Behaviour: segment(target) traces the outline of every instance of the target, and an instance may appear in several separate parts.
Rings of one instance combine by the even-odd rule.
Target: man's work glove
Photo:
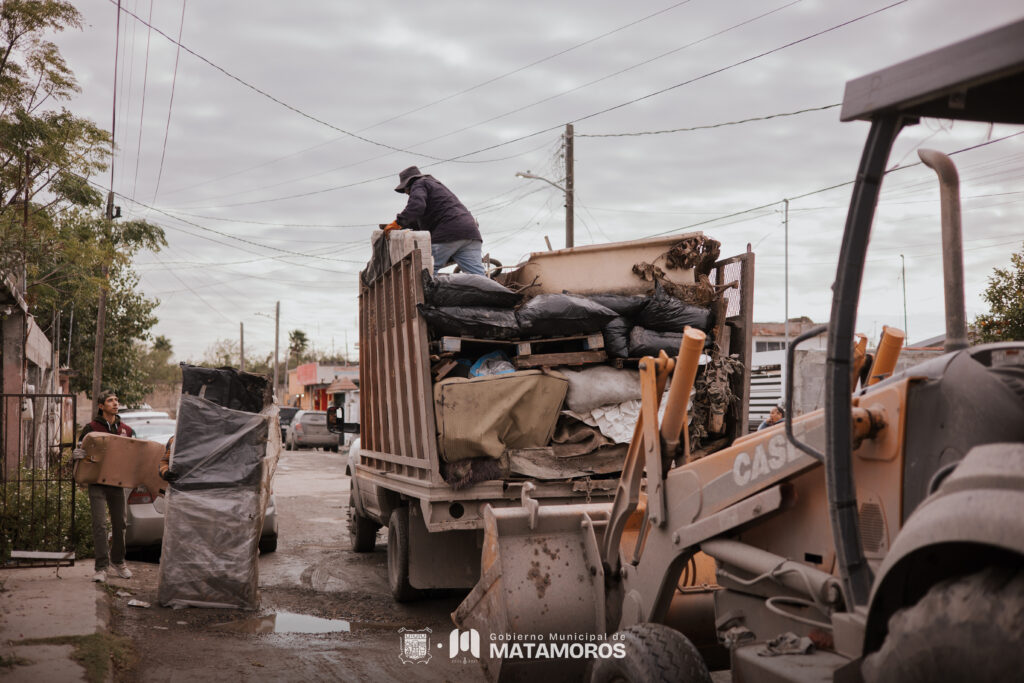
[[[84,460],[87,456],[86,452],[83,448],[79,447],[74,449],[72,454],[73,460]]]
[[[161,478],[170,483],[176,481],[180,478],[180,474],[172,470],[169,469],[165,471],[160,473]]]
[[[389,232],[393,230],[398,230],[402,227],[395,221],[394,221],[384,227],[383,229],[385,233]]]

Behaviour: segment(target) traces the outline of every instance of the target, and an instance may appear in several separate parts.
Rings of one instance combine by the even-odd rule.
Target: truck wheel
[[[625,658],[611,657],[592,660],[590,683],[651,683],[655,682],[676,683],[683,681],[690,683],[711,683],[710,673],[697,648],[680,632],[661,624],[645,623],[628,627],[616,634],[617,640],[608,641],[611,645],[621,644],[625,646]]]
[[[396,602],[408,602],[417,599],[420,595],[420,591],[410,586],[408,569],[409,561],[409,524],[407,507],[400,507],[393,510],[389,522],[388,530],[387,553],[388,578],[393,597]]]
[[[354,552],[361,553],[372,552],[375,548],[377,532],[381,525],[371,519],[359,514],[353,502],[350,497],[348,524],[351,548]]]
[[[275,552],[277,550],[278,540],[278,534],[273,534],[271,535],[261,536],[258,543],[258,548],[261,555]]]
[[[1021,647],[1022,627],[1024,623],[1024,572],[1002,567],[991,567],[972,575],[945,581],[935,585],[917,604],[897,611],[889,620],[888,634],[880,650],[868,656],[861,667],[865,683],[945,681],[1016,681],[1024,669],[1024,652]]]

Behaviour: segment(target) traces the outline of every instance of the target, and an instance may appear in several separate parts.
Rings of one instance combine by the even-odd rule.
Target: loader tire
[[[351,548],[354,552],[361,553],[372,552],[375,548],[377,532],[381,525],[371,519],[359,514],[353,502],[350,497],[348,524]]]
[[[388,576],[389,584],[394,600],[400,603],[414,601],[420,597],[421,591],[412,587],[409,581],[409,531],[408,508],[403,506],[393,510],[388,524],[387,558]]]
[[[978,682],[1018,680],[1024,668],[1024,650],[1020,647],[1024,634],[1024,572],[1004,567],[990,567],[975,574],[938,583],[916,604],[897,611],[889,620],[887,637],[879,650],[865,658],[861,669],[865,683],[885,683],[892,681],[915,683],[947,681],[974,681]]]
[[[625,644],[626,656],[620,659],[613,657],[592,660],[590,683],[611,683],[615,682],[632,683],[711,683],[710,673],[698,650],[682,633],[662,624],[644,623],[629,627],[616,633],[609,642]]]

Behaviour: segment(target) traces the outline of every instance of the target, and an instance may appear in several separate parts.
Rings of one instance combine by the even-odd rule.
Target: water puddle
[[[215,625],[215,629],[245,634],[300,633],[314,634],[319,633],[351,632],[351,623],[345,620],[320,618],[312,616],[285,612],[278,613],[249,618]]]

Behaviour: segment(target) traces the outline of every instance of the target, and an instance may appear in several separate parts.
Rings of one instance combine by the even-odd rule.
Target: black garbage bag
[[[629,358],[629,346],[630,332],[633,325],[631,321],[625,316],[618,316],[612,320],[602,328],[602,333],[604,340],[604,348],[609,357],[616,358]]]
[[[655,292],[636,317],[636,324],[648,330],[681,333],[688,325],[706,332],[711,328],[711,311],[705,308],[685,303],[665,292],[660,283],[656,283]]]
[[[272,403],[273,399],[270,379],[264,376],[239,371],[228,366],[216,369],[194,366],[181,362],[182,380],[182,395],[200,396],[213,403],[229,409],[257,413]]]
[[[634,326],[629,335],[629,357],[634,358],[646,356],[657,356],[662,349],[670,356],[677,357],[683,336],[682,332],[660,332],[647,329],[640,326]]]
[[[434,307],[423,304],[417,304],[418,309],[432,331],[438,335],[447,336],[473,337],[484,339],[514,339],[520,337],[520,328],[514,311],[510,309],[501,309],[481,307]]]
[[[486,276],[466,273],[440,274],[432,277],[425,270],[423,274],[425,298],[427,304],[436,307],[472,307],[511,308],[519,303],[521,296]]]
[[[371,258],[366,267],[360,274],[361,281],[364,285],[368,286],[382,276],[392,265],[388,240],[385,234],[382,234],[376,241],[372,243],[371,252]]]
[[[541,294],[519,307],[516,312],[522,335],[526,337],[555,337],[587,334],[601,330],[610,321],[617,316],[615,312],[589,299],[565,294]]]
[[[650,300],[649,296],[641,295],[601,294],[576,295],[569,292],[563,292],[575,296],[581,296],[597,303],[613,311],[619,315],[631,318],[637,316]]]

